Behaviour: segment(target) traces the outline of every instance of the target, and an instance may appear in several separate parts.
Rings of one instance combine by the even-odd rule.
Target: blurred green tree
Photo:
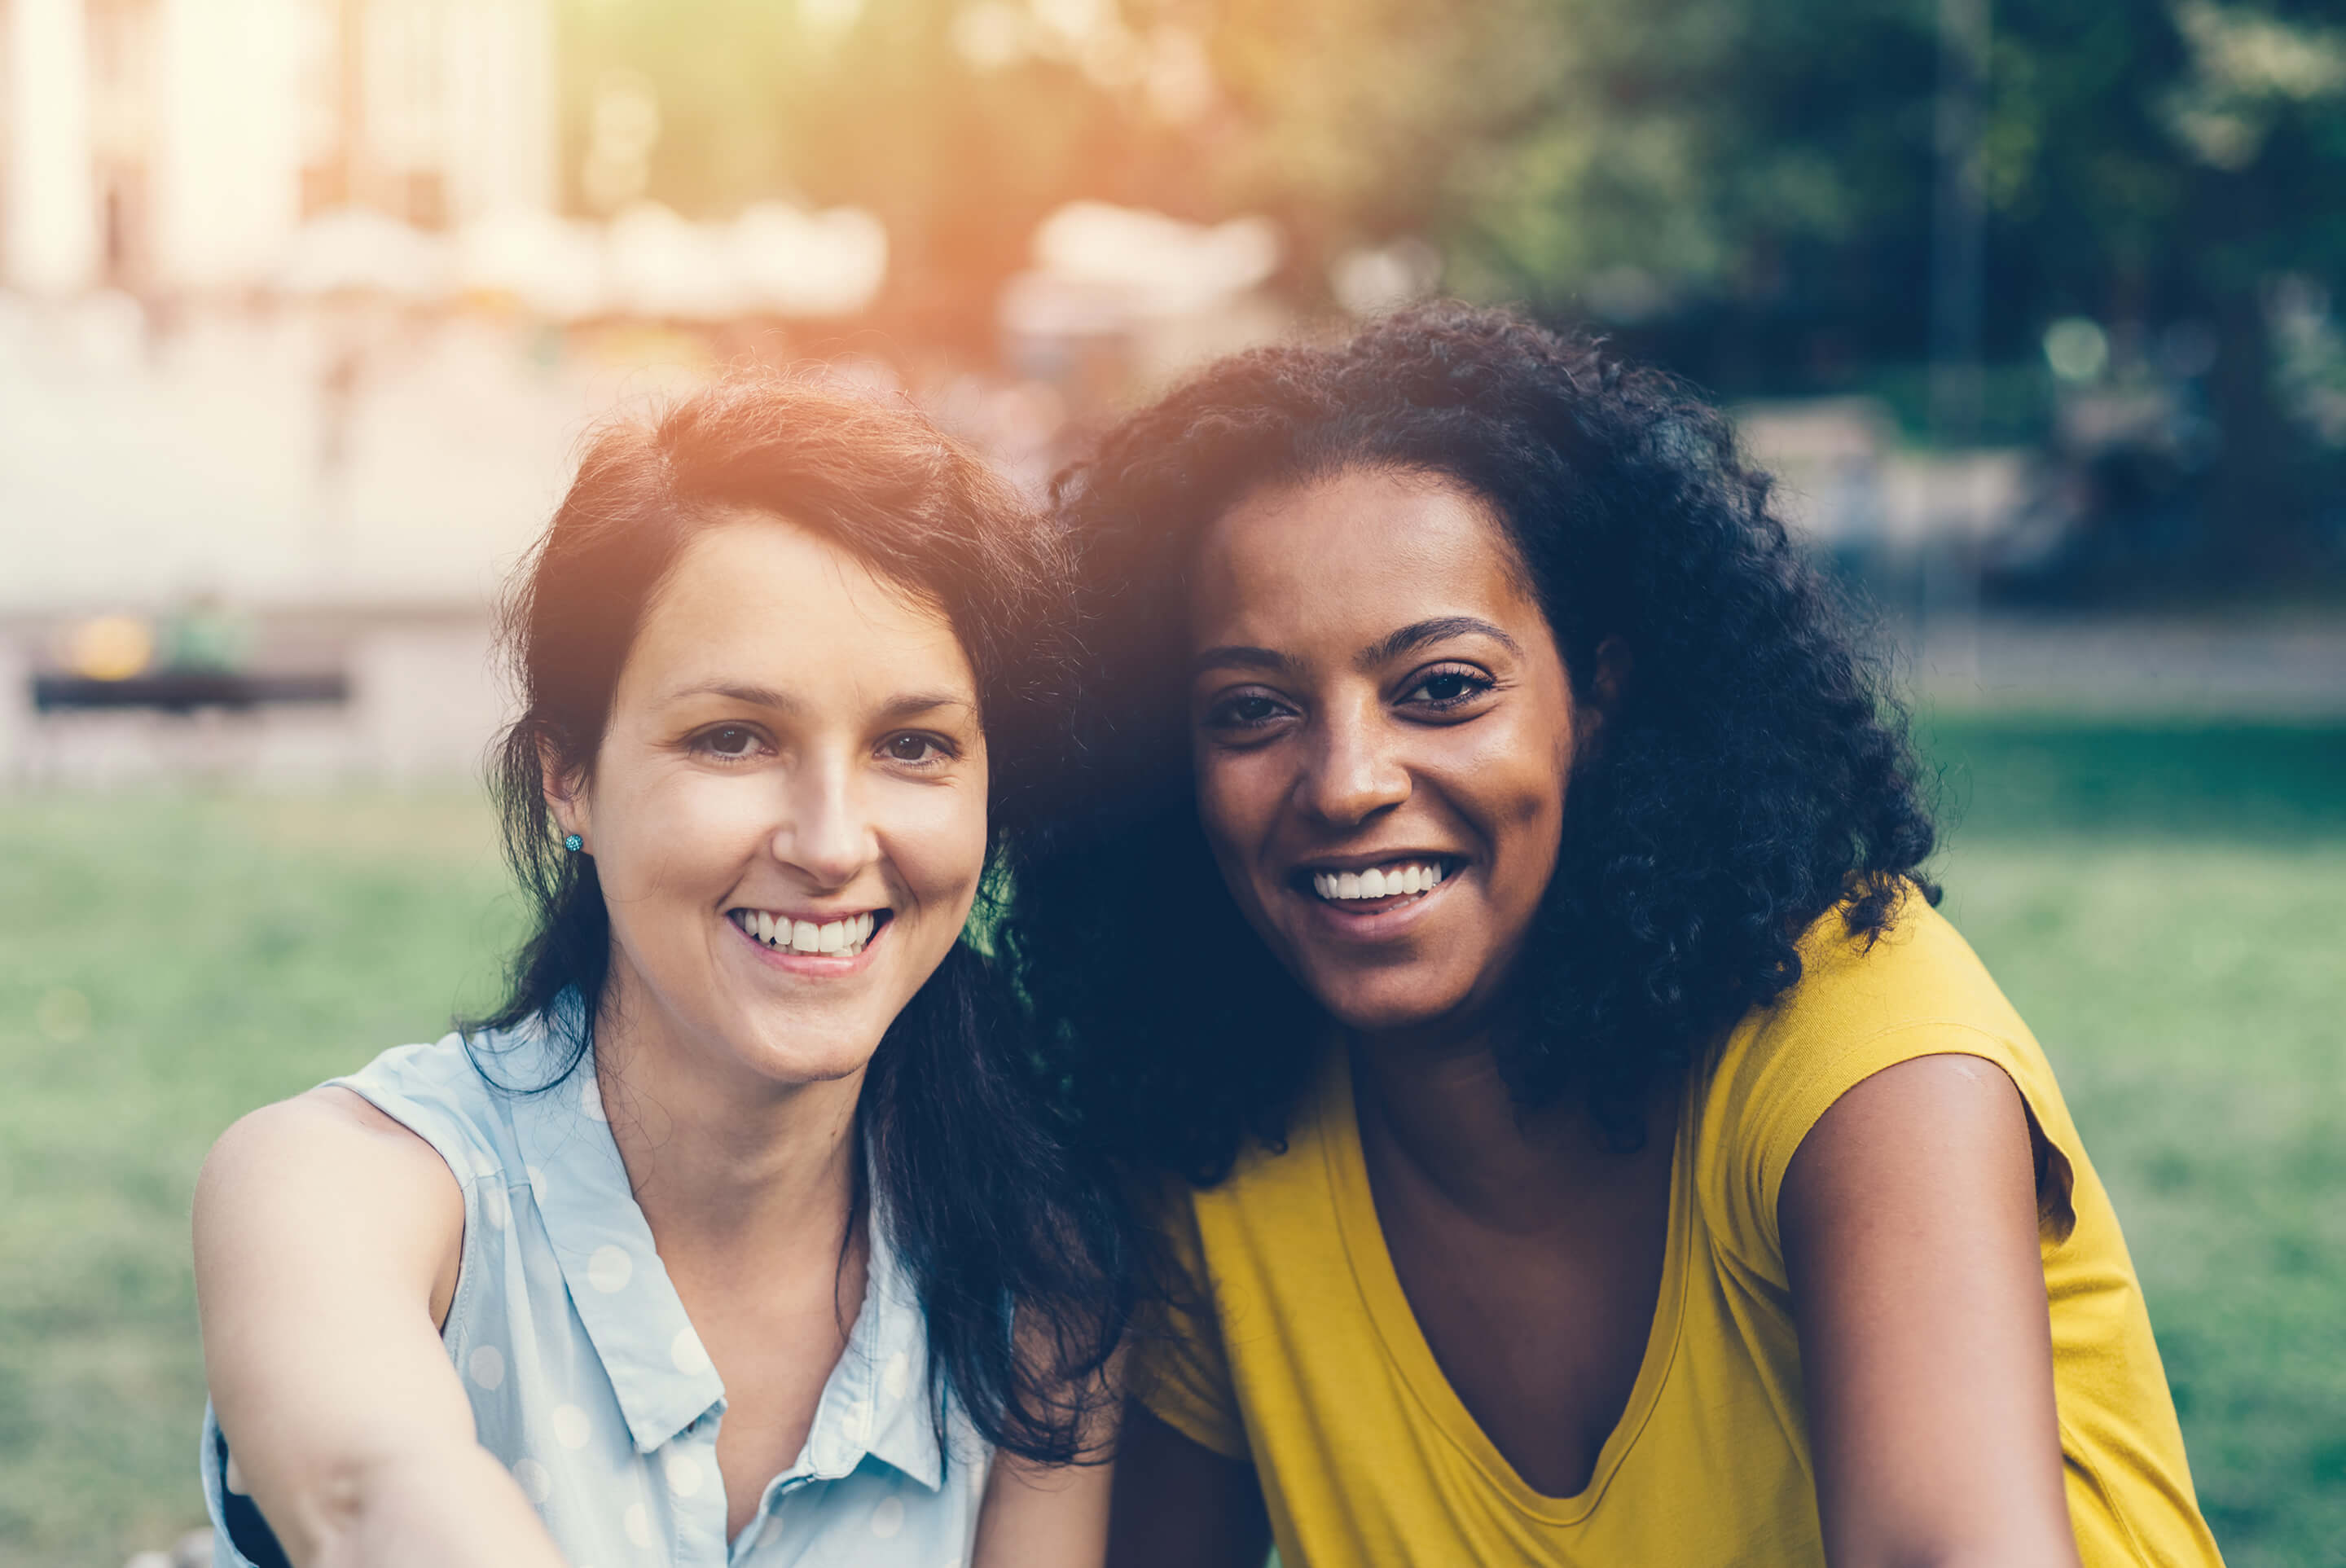
[[[652,192],[688,211],[712,212],[761,193],[860,202],[881,212],[895,246],[888,309],[923,337],[974,349],[986,340],[994,290],[1021,264],[1034,222],[1061,200],[1089,196],[1211,217],[1241,208],[1272,212],[1290,235],[1289,289],[1324,298],[1330,263],[1350,247],[1417,233],[1446,253],[1448,288],[1601,321],[1724,391],[1811,391],[1926,356],[1941,20],[1939,0],[1454,0],[1439,7],[1392,0],[570,0],[566,52],[576,113],[606,73],[634,69],[654,82],[666,125],[653,160]],[[2295,372],[2277,361],[2276,301],[2314,301],[2346,272],[2346,29],[2332,0],[1994,0],[1979,148],[1987,210],[1984,335],[1991,358],[2037,364],[2040,335],[2059,316],[2091,315],[2123,346],[2174,326],[2214,350],[2197,375],[2218,432],[2209,506],[2227,536],[2219,559],[2270,573],[2302,562],[2340,457],[2280,390]]]
[[[1254,130],[1232,172],[1243,195],[1287,216],[1306,248],[1429,228],[1446,243],[1451,286],[1662,339],[1667,359],[1733,391],[1792,391],[1926,353],[1943,15],[1935,0],[1482,0],[1436,10],[1382,0],[1290,0],[1224,14],[1220,53]],[[1984,337],[1991,357],[2041,365],[2036,346],[2049,322],[2070,313],[2097,318],[2121,343],[2168,344],[2166,371],[2197,380],[2217,433],[2205,494],[2203,565],[2269,577],[2300,569],[2320,553],[2317,527],[2345,478],[2346,376],[2331,336],[2324,363],[2288,368],[2290,304],[2320,306],[2346,268],[2346,21],[2331,0],[1994,0],[1979,148],[1987,211]],[[2320,408],[2280,395],[2292,380],[2328,380]]]
[[[812,205],[855,204],[876,212],[891,235],[889,282],[873,321],[904,343],[980,356],[992,351],[994,301],[1005,279],[1027,264],[1032,231],[1047,212],[1076,196],[1142,200],[1155,188],[1178,206],[1191,162],[1162,118],[1134,113],[1127,91],[1149,66],[1146,43],[1121,24],[1112,3],[1022,5],[928,0],[568,0],[563,34],[568,167],[582,168],[597,96],[615,81],[648,84],[660,115],[645,193],[692,217],[722,218],[750,200],[776,197]]]

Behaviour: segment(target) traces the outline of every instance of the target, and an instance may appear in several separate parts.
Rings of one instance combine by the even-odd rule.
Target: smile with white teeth
[[[742,931],[774,951],[850,958],[861,952],[873,935],[878,921],[873,911],[822,923],[776,916],[770,911],[738,909],[729,911],[729,918]]]
[[[1398,861],[1356,872],[1315,871],[1311,878],[1312,888],[1321,899],[1332,901],[1381,899],[1399,895],[1418,895],[1431,891],[1443,880],[1445,873],[1440,861]]]

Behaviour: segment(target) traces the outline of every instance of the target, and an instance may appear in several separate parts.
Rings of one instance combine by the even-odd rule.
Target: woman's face
[[[1353,470],[1326,480],[1255,491],[1221,516],[1204,535],[1191,596],[1191,718],[1200,817],[1223,875],[1251,923],[1319,1003],[1349,1028],[1373,1033],[1476,1021],[1504,982],[1556,865],[1577,719],[1566,667],[1513,551],[1482,504],[1448,482],[1423,473]]]
[[[706,526],[685,549],[648,608],[622,670],[590,781],[556,806],[565,830],[580,833],[595,860],[614,935],[613,977],[631,1025],[780,1084],[842,1078],[863,1067],[884,1031],[962,932],[985,862],[987,763],[974,672],[949,623],[831,543],[774,516],[746,513]]]

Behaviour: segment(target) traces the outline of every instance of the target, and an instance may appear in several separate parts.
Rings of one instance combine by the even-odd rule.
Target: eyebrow
[[[1277,673],[1291,673],[1296,666],[1288,656],[1269,648],[1242,645],[1226,645],[1209,648],[1197,655],[1190,664],[1193,676],[1216,668],[1240,668],[1263,670]]]
[[[912,718],[942,709],[957,708],[974,718],[978,712],[977,704],[967,697],[949,692],[905,693],[892,698],[881,708],[881,717],[891,721]]]
[[[1492,638],[1515,654],[1522,652],[1516,640],[1498,626],[1474,616],[1454,616],[1431,618],[1405,626],[1363,649],[1355,663],[1366,670],[1429,645],[1460,636],[1480,635]],[[1191,661],[1192,677],[1218,668],[1254,669],[1291,675],[1297,667],[1294,659],[1276,650],[1250,645],[1225,645],[1205,649]]]
[[[1363,669],[1372,668],[1401,656],[1456,636],[1478,635],[1491,638],[1515,654],[1522,651],[1516,640],[1496,625],[1476,616],[1456,616],[1432,618],[1405,626],[1362,650],[1356,662]]]
[[[713,680],[682,687],[668,693],[664,700],[670,703],[699,696],[714,696],[746,705],[793,715],[805,711],[806,704],[795,695],[765,687]],[[880,718],[890,722],[913,718],[944,708],[960,708],[974,716],[977,705],[966,697],[946,691],[915,692],[894,696],[881,707]]]

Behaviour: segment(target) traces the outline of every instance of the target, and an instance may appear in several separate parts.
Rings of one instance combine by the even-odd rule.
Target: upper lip
[[[1402,849],[1352,855],[1317,858],[1296,863],[1295,871],[1301,873],[1355,873],[1396,863],[1437,863],[1447,869],[1462,863],[1464,858],[1453,852],[1415,849]]]

